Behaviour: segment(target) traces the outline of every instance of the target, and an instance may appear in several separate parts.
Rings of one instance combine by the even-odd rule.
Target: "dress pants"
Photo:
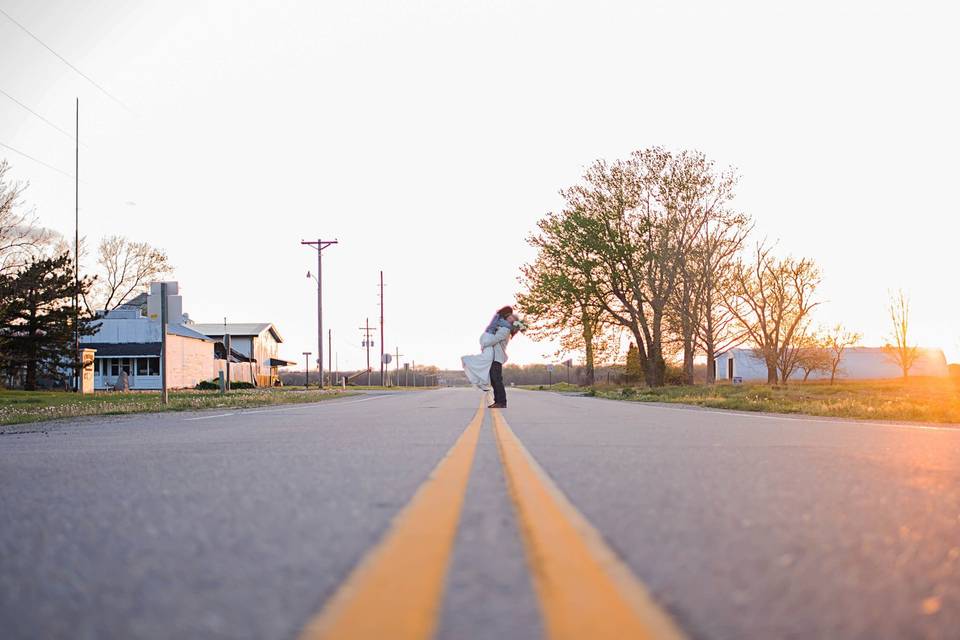
[[[505,406],[507,402],[505,389],[503,381],[502,368],[503,366],[501,362],[494,361],[491,366],[490,371],[490,379],[494,392],[494,402]]]

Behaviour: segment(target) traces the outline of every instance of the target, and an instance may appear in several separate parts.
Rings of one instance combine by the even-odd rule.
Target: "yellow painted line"
[[[300,636],[300,640],[354,639],[399,640],[430,638],[434,633],[439,614],[444,584],[469,476],[486,405],[481,404],[473,419],[443,459],[396,518],[380,543],[368,553],[319,614],[309,621]]]
[[[492,412],[497,443],[522,532],[528,565],[530,566],[548,637],[553,640],[563,639],[618,640],[639,638],[680,639],[685,637],[668,615],[653,601],[647,590],[606,544],[600,535],[563,495],[529,453],[497,409]]]

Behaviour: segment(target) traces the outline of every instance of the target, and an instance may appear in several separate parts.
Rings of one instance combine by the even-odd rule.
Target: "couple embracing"
[[[505,306],[497,311],[480,338],[481,354],[464,356],[460,359],[468,381],[485,391],[493,389],[494,401],[489,408],[506,408],[507,402],[502,372],[503,365],[507,360],[506,348],[511,338],[518,332],[526,328],[510,306]]]

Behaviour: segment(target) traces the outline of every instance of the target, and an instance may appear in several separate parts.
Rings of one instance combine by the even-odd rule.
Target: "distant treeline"
[[[503,370],[505,385],[547,385],[552,383],[569,382],[580,385],[588,384],[589,377],[586,365],[572,366],[568,371],[567,367],[553,364],[553,371],[548,371],[548,365],[542,364],[516,365],[506,364]],[[403,368],[399,372],[399,386],[433,386],[438,384],[444,386],[470,386],[462,370],[439,370],[432,367],[424,370],[418,368],[415,379],[412,369],[405,374]],[[623,365],[595,366],[593,374],[594,384],[610,384],[614,385],[635,384],[641,382],[641,375],[638,371],[631,375],[627,375],[627,370]],[[285,371],[280,374],[283,384],[287,386],[302,386],[305,382],[304,371]],[[695,369],[695,379],[699,382],[706,381],[706,369],[704,365],[698,365]],[[671,367],[668,371],[668,379],[678,379],[683,375],[679,367]],[[376,370],[370,373],[370,385],[380,385],[380,371]],[[397,372],[392,369],[387,377],[387,384],[397,387]],[[367,385],[367,376],[362,373],[352,381],[359,385]],[[355,370],[346,372],[336,372],[337,377],[350,376],[360,372]],[[310,385],[317,384],[316,372],[311,372]],[[325,380],[329,383],[330,379],[329,372],[325,372]]]

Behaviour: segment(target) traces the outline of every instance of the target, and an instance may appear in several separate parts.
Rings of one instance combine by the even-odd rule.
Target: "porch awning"
[[[110,357],[144,357],[159,356],[161,349],[161,342],[139,343],[111,343],[81,342],[81,348],[96,349],[95,358]]]
[[[293,366],[298,363],[294,361],[290,361],[283,359],[271,357],[268,361],[269,366],[274,367],[289,366]]]

